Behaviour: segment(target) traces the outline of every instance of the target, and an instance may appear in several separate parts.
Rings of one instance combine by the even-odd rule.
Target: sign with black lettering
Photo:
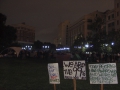
[[[90,80],[90,84],[118,84],[117,74],[116,67],[116,63],[104,63],[102,64],[89,64],[89,72]]]
[[[60,84],[59,71],[58,67],[58,63],[49,63],[48,66],[49,80],[50,84]]]
[[[64,79],[77,79],[86,80],[86,68],[85,61],[63,61],[63,67],[64,75]]]

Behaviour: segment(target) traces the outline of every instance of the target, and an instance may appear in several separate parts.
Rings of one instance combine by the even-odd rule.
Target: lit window
[[[47,46],[44,47],[47,48]]]

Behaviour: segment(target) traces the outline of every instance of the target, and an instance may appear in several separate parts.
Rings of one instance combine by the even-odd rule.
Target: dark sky
[[[102,11],[108,10],[109,9],[113,9],[114,7],[114,0],[0,0],[0,12],[5,15],[7,16],[7,21],[6,23],[7,25],[20,23],[24,22],[28,25],[35,27],[36,33],[36,40],[39,40],[43,42],[50,42],[52,43],[54,38],[57,34],[57,28],[60,22],[63,22],[64,20],[68,20],[72,23],[78,19],[82,16],[86,14],[90,13],[97,10]]]

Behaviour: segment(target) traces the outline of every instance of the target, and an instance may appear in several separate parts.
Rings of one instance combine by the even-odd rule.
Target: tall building
[[[104,12],[102,12],[96,11],[89,14],[85,15],[75,22],[68,27],[68,31],[69,35],[68,33],[69,41],[68,39],[69,46],[73,45],[74,42],[77,37],[77,35],[81,33],[85,38],[90,35],[92,35],[92,31],[90,30],[89,26],[94,20],[94,18],[98,16],[102,18],[104,21],[105,22],[101,28],[102,31],[102,29],[106,30],[107,33],[112,30],[116,30],[114,31],[120,30],[120,0],[114,0],[114,8],[112,10],[108,10]]]
[[[104,13],[103,12],[95,11],[89,14],[85,15],[75,22],[68,27],[68,38],[69,36],[68,40],[68,44],[69,46],[73,45],[74,42],[78,35],[78,34],[82,34],[85,39],[88,37],[86,36],[92,35],[92,30],[90,28],[91,23],[93,23],[94,19],[97,17],[104,17]]]
[[[67,22],[60,23],[59,28],[59,32],[58,36],[55,40],[56,44],[61,44],[69,46],[72,46],[75,40],[79,34],[82,34],[85,39],[88,37],[86,36],[89,36],[93,34],[93,32],[90,28],[90,25],[95,21],[93,20],[97,17],[101,17],[104,21],[104,24],[102,25],[101,30],[105,30],[107,33],[112,30],[116,30],[114,31],[120,30],[120,0],[114,0],[114,8],[111,10],[107,10],[104,12],[95,11],[86,15],[85,15],[79,19],[75,22],[71,24]]]
[[[106,14],[106,31],[107,33],[112,30],[118,31],[119,29],[120,31],[120,0],[114,0],[114,9],[113,10],[109,10]]]
[[[68,28],[69,24],[70,26],[70,22],[66,20],[66,21],[63,22],[58,25],[58,36],[54,39],[54,43],[57,45],[67,46],[68,44],[68,40],[67,42],[68,38],[68,30],[67,32]]]
[[[115,16],[115,30],[120,30],[120,0],[114,0],[114,4]]]
[[[28,45],[32,45],[34,43],[35,39],[35,28],[31,26],[27,25],[24,23],[19,23],[21,24],[16,24],[10,25],[17,29],[17,31],[16,36],[17,34],[17,40],[16,41],[23,46]]]
[[[109,10],[105,13],[106,17],[105,23],[106,25],[106,29],[107,35],[109,31],[114,30],[115,30],[115,10],[113,9],[114,10]]]

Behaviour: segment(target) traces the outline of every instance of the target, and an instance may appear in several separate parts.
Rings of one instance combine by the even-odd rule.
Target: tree
[[[5,25],[6,21],[6,16],[1,13],[0,14],[0,49],[2,49],[8,47],[15,41],[16,41],[17,36],[16,35],[17,30],[13,27],[8,25],[8,26]]]
[[[82,46],[85,41],[85,39],[82,34],[78,34],[78,35],[74,42],[74,46]]]
[[[5,24],[6,23],[6,16],[1,13],[0,13],[0,28],[2,28]],[[1,29],[0,29],[1,30]]]
[[[38,40],[34,42],[33,48],[38,50],[41,49],[42,49],[43,43],[40,41]]]
[[[93,32],[98,33],[102,31],[102,29],[101,31],[103,24],[104,26],[104,22],[102,18],[100,17],[96,17],[91,25],[91,28]]]
[[[51,52],[56,51],[56,45],[54,44],[50,44],[50,51],[53,51]]]
[[[1,41],[3,38],[3,32],[5,28],[6,16],[0,13],[0,43]],[[0,45],[1,45],[2,44],[0,44]]]
[[[113,41],[111,42],[114,42],[114,46],[112,46],[113,52],[119,53],[120,51],[120,47],[119,49],[120,45],[120,30],[116,31],[115,30]]]
[[[97,52],[100,52],[101,50],[101,45],[103,44],[103,40],[106,33],[107,32],[103,32],[106,30],[102,30],[106,28],[103,28],[104,24],[104,22],[102,18],[100,17],[96,17],[91,25],[91,29],[93,33],[92,38],[93,50]]]
[[[78,34],[78,35],[74,42],[73,47],[76,47],[78,50],[79,46],[81,48],[80,51],[80,52],[84,52],[85,50],[84,51],[84,46],[86,43],[86,41],[82,33]]]
[[[45,49],[43,50],[47,50],[51,52],[56,51],[56,45],[49,42],[44,42],[43,45],[46,46],[49,46],[49,48],[47,47],[47,49],[43,48]]]

